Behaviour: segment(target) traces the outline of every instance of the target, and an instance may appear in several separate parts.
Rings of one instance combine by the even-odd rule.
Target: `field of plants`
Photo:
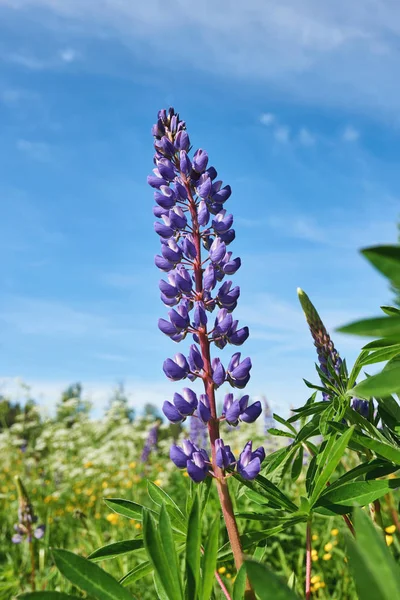
[[[341,332],[369,338],[352,366],[340,355],[315,306],[305,292],[298,288],[299,304],[316,350],[316,381],[304,381],[310,395],[304,406],[294,406],[290,415],[272,415],[265,400],[250,397],[243,392],[250,378],[252,360],[236,351],[224,365],[218,351],[228,346],[242,347],[250,332],[233,317],[241,291],[230,279],[242,265],[228,248],[235,238],[232,215],[224,209],[232,189],[219,180],[205,150],[192,150],[185,123],[173,109],[159,111],[153,134],[155,168],[147,180],[154,193],[155,230],[161,241],[155,263],[162,273],[159,289],[165,309],[158,323],[160,331],[177,344],[190,338],[190,345],[163,362],[163,371],[171,382],[198,380],[204,388],[201,394],[186,386],[163,403],[162,414],[150,406],[142,417],[132,414],[120,389],[102,420],[92,420],[79,383],[65,392],[58,403],[55,418],[43,420],[32,402],[18,410],[4,398],[3,422],[0,437],[1,477],[0,599],[65,600],[88,598],[95,600],[257,600],[333,599],[388,600],[400,597],[399,489],[400,447],[400,245],[364,248],[364,256],[387,279],[395,297],[394,306],[381,306],[381,315],[342,326]]]

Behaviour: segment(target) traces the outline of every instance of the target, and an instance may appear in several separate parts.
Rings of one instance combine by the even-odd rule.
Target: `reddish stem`
[[[210,405],[211,418],[208,425],[211,449],[211,458],[214,474],[216,478],[218,493],[222,511],[228,534],[234,558],[236,569],[239,570],[243,563],[243,555],[237,523],[235,518],[233,506],[224,472],[216,463],[216,448],[215,443],[219,436],[219,421],[217,416],[215,394],[215,386],[212,376],[210,345],[206,326],[200,326],[197,332],[199,340],[202,358],[204,362],[204,368],[203,383]],[[195,201],[192,194],[190,186],[185,176],[180,173],[188,194],[189,207],[193,228],[192,232],[194,244],[196,249],[196,257],[193,262],[196,296],[199,301],[203,301],[203,272],[201,256],[201,237]],[[249,583],[247,582],[245,599],[256,599]]]
[[[309,521],[307,522],[306,539],[306,573],[305,588],[306,600],[309,600],[311,596],[311,567],[312,563],[311,552],[311,522]]]

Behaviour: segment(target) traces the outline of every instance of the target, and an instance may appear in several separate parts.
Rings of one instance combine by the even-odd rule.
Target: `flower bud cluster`
[[[16,483],[18,494],[18,499],[19,503],[18,508],[18,523],[13,526],[16,533],[12,536],[12,542],[16,544],[20,543],[25,540],[31,542],[33,537],[39,539],[43,537],[45,532],[45,525],[34,526],[37,522],[38,518],[34,513],[33,507],[23,484],[19,477],[16,477]]]

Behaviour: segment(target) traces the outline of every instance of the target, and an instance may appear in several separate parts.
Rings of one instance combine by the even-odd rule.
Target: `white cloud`
[[[307,128],[303,127],[302,127],[299,132],[298,136],[298,140],[301,145],[307,147],[313,146],[316,142],[316,138]]]
[[[360,135],[359,131],[352,126],[347,126],[342,133],[341,137],[343,141],[348,142],[354,142],[358,140],[360,136]]]
[[[260,121],[263,125],[268,126],[274,123],[275,121],[275,115],[271,113],[262,113],[260,117]]]
[[[35,160],[42,162],[49,162],[51,159],[51,154],[49,145],[45,143],[41,142],[35,142],[24,139],[19,139],[16,143],[17,149],[30,157]]]
[[[76,61],[78,57],[78,53],[72,48],[66,48],[60,51],[60,57],[64,62],[69,63]]]
[[[290,134],[290,130],[289,127],[285,126],[278,126],[274,131],[274,137],[277,142],[285,144],[289,141]]]
[[[397,0],[371,0],[367,3],[342,0],[329,3],[316,0],[249,0],[245,3],[233,3],[229,0],[203,0],[201,11],[193,11],[190,3],[179,0],[163,3],[153,0],[141,3],[124,0],[85,0],[70,2],[58,2],[54,0],[0,0],[0,5],[18,11],[18,19],[38,8],[47,9],[48,13],[41,12],[41,20],[44,27],[62,30],[64,40],[69,33],[72,41],[79,35],[94,36],[103,40],[114,39],[146,60],[151,50],[159,61],[177,58],[200,70],[223,72],[225,75],[265,82],[279,89],[284,95],[308,102],[369,108],[372,116],[381,116],[386,111],[396,111],[400,100],[400,87],[394,80],[400,58],[400,50],[397,40],[400,30],[400,17]],[[39,68],[38,60],[19,54],[13,58],[29,68]],[[180,44],[164,52],[166,30],[170,36],[180,40]],[[45,18],[55,14],[62,19]],[[186,50],[183,55],[180,50],[183,45]]]

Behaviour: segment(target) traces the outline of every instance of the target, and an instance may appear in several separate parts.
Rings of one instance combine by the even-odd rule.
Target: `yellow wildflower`
[[[129,462],[129,467],[133,469],[136,467],[136,462],[131,462],[130,464]]]
[[[156,479],[153,483],[158,486],[161,486],[161,481],[160,479]]]
[[[101,518],[101,514],[98,512],[96,512],[94,516],[95,516],[95,519],[99,519]]]
[[[314,534],[313,533],[312,538],[313,541],[317,541],[319,538],[320,537],[316,534]]]
[[[324,554],[322,558],[323,558],[324,561],[327,561],[331,559],[332,557],[333,556],[329,553],[325,553],[327,554]]]
[[[313,577],[312,575],[310,582],[311,580],[311,584],[314,584],[320,581],[320,576],[318,575],[314,575]]]
[[[316,549],[312,549],[311,552],[312,555],[317,555],[317,550]]]
[[[106,518],[108,522],[109,522],[114,525],[118,524],[119,520],[119,515],[115,513],[110,513]]]
[[[333,536],[337,536],[339,534],[339,530],[335,528],[336,529],[332,529],[331,531],[331,535]]]
[[[135,529],[141,529],[142,527],[141,523],[136,523],[135,525]]]
[[[331,551],[333,547],[333,544],[329,542],[330,543],[325,544],[324,549],[327,552]]]
[[[226,571],[226,567],[221,567],[219,568],[218,569],[218,573],[220,574],[224,574]]]
[[[393,542],[393,536],[389,535],[386,535],[385,538],[387,546],[390,546]]]
[[[230,573],[227,573],[226,577],[229,579],[231,579],[231,577],[232,577]]]
[[[89,467],[93,466],[93,462],[91,461],[86,461],[88,462],[84,463],[84,468],[91,468]]]
[[[312,557],[311,557],[313,562],[315,562],[319,560],[318,555],[312,555]]]
[[[394,525],[391,525],[385,528],[385,532],[388,534],[393,534],[396,530],[396,525],[392,524]]]
[[[108,487],[108,483],[107,481],[103,481],[102,484],[102,488],[105,489]]]

